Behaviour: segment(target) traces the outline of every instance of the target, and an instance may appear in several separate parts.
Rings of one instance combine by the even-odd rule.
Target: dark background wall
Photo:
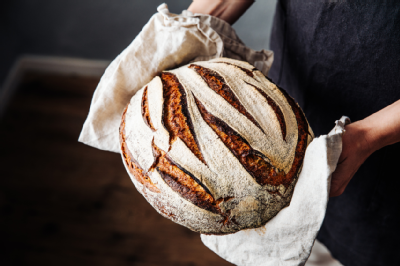
[[[0,84],[2,84],[14,61],[20,56],[24,54],[76,57],[91,59],[99,59],[112,60],[129,44],[140,31],[143,26],[156,11],[157,6],[165,1],[159,0],[99,0],[95,1],[83,0],[70,0],[66,1],[54,0],[6,0],[0,2]],[[234,26],[240,36],[247,45],[255,49],[268,48],[270,31],[276,0],[258,0]],[[191,0],[176,0],[167,2],[171,12],[179,13],[190,5]]]

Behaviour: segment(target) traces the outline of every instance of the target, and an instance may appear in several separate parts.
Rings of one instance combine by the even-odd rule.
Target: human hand
[[[370,144],[367,139],[367,130],[363,126],[363,121],[358,121],[344,127],[346,131],[342,137],[342,150],[337,167],[332,176],[330,192],[330,197],[335,197],[341,195],[354,175],[367,158],[371,155],[373,151]]]
[[[332,176],[330,193],[330,197],[333,197],[341,195],[352,178],[364,161],[375,151],[388,145],[400,142],[400,99],[394,103],[386,107],[362,120],[350,124],[345,127],[346,132],[343,134],[342,141],[342,152],[336,169]]]

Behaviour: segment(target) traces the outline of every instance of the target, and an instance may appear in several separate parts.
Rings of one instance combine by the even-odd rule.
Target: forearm
[[[362,120],[355,122],[353,126],[357,126],[362,132],[362,135],[368,147],[367,148],[371,153],[375,151],[388,145],[390,145],[400,141],[400,99],[398,101],[375,113]]]
[[[231,24],[232,24],[253,4],[254,0],[194,0],[192,4],[189,6],[188,10],[194,13],[208,14],[219,18]]]

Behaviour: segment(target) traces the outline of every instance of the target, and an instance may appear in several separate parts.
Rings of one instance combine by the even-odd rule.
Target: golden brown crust
[[[153,151],[156,159],[154,165],[151,167],[150,172],[156,170],[168,185],[183,198],[191,202],[198,207],[220,215],[223,217],[220,222],[224,227],[232,223],[236,223],[235,218],[230,216],[230,210],[223,212],[218,205],[234,198],[232,197],[228,197],[215,200],[211,194],[205,186],[191,174],[187,172],[169,158],[167,154],[153,143]]]
[[[163,124],[169,133],[171,138],[170,141],[172,144],[178,136],[194,154],[205,164],[206,164],[196,140],[190,115],[187,108],[186,92],[173,73],[162,73],[161,78],[163,85],[164,106],[163,109]]]
[[[201,208],[216,213],[221,214],[221,211],[218,205],[223,200],[215,201],[207,188],[203,187],[200,181],[196,181],[196,178],[183,170],[170,159],[165,152],[160,149],[153,143],[153,152],[155,157],[155,161],[153,165],[148,171],[158,171],[161,176],[170,187],[184,198]],[[148,175],[144,174],[144,172],[133,158],[127,146],[125,139],[125,118],[128,106],[124,110],[122,117],[122,120],[120,128],[120,140],[122,153],[129,170],[139,182],[153,192],[160,192],[158,188],[152,182]],[[148,122],[148,125],[151,125],[150,116],[145,117],[145,110],[142,114],[144,120]],[[143,97],[144,101],[142,102],[148,101],[144,95]],[[142,107],[147,105],[142,103]]]
[[[156,159],[154,164],[151,168],[150,171],[156,170],[170,187],[184,198],[199,207],[203,209],[208,210],[215,213],[219,213],[221,212],[216,202],[207,189],[201,185],[200,181],[196,181],[196,178],[192,175],[184,171],[170,159],[164,151],[160,149],[153,143],[153,151]]]
[[[223,77],[219,76],[215,71],[193,64],[188,67],[193,69],[200,75],[210,88],[220,95],[222,97],[236,109],[242,114],[248,118],[251,122],[263,131],[259,124],[253,117],[250,113],[248,113],[244,106],[240,102],[236,96],[226,83]]]
[[[133,157],[128,148],[126,143],[125,132],[125,120],[126,112],[128,108],[128,106],[127,106],[124,111],[122,117],[122,119],[120,127],[120,141],[122,154],[124,158],[124,161],[132,175],[136,178],[136,180],[149,189],[150,191],[159,193],[160,192],[156,185],[152,183],[152,182],[148,175],[145,174],[138,164],[133,158]]]

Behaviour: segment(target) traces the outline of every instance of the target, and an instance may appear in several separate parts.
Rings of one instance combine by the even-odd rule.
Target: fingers
[[[350,169],[348,169],[348,167],[339,165],[335,172],[334,172],[332,176],[331,187],[329,196],[332,197],[340,196],[344,191],[351,179],[354,175],[355,171],[349,173]]]
[[[364,161],[364,158],[362,158],[356,154],[351,154],[344,159],[341,163],[339,163],[336,169],[332,175],[331,186],[329,197],[333,197],[340,196],[345,190],[345,189],[359,168]]]

